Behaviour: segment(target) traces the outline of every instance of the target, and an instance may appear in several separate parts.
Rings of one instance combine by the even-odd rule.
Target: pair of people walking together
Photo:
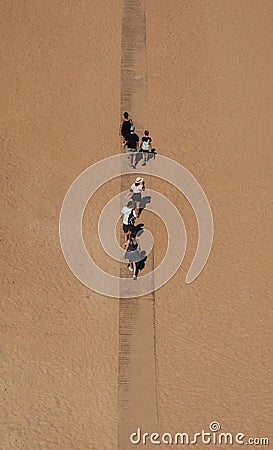
[[[123,147],[127,147],[127,151],[129,155],[130,161],[129,167],[136,169],[136,160],[138,148],[141,153],[142,151],[142,158],[143,162],[142,165],[144,166],[147,164],[149,151],[151,150],[152,139],[149,135],[149,130],[144,130],[144,135],[140,141],[138,136],[135,132],[135,127],[133,123],[132,119],[129,118],[129,115],[126,111],[124,114],[124,119],[121,120],[120,125],[120,133],[123,139],[122,143]]]

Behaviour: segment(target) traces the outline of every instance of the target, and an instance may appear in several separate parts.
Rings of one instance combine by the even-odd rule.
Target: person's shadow
[[[154,147],[148,154],[147,162],[149,162],[151,160],[155,160],[156,158],[157,153]]]
[[[157,153],[155,149],[155,148],[151,149],[147,154],[147,163],[151,160],[155,160]],[[137,166],[143,159],[143,152],[139,151],[138,151],[136,155],[136,159],[135,166]]]
[[[136,155],[136,159],[135,166],[139,165],[138,164],[142,159],[142,152],[138,151]]]
[[[136,264],[137,268],[137,276],[139,272],[139,271],[143,270],[145,266],[147,259],[147,255],[145,250],[143,250],[139,252],[139,260]]]
[[[133,231],[135,232],[137,236],[141,236],[143,234],[144,230],[143,231],[144,223],[140,223],[133,227]]]
[[[147,204],[151,203],[151,196],[146,196],[142,197],[142,198],[140,202],[139,212],[139,216],[141,215],[142,211],[146,208]]]

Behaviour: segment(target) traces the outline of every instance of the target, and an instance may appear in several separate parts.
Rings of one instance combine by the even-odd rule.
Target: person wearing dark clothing
[[[126,244],[125,249],[125,258],[129,260],[128,268],[132,273],[133,271],[133,279],[136,280],[137,278],[137,263],[139,260],[139,255],[140,247],[138,242],[136,238],[136,234],[134,231],[130,232],[129,238]]]
[[[136,154],[138,146],[139,141],[139,137],[135,132],[135,126],[131,126],[130,131],[130,133],[125,136],[125,139],[127,147],[127,151],[130,156],[130,163],[129,165],[135,169],[136,169]]]
[[[133,127],[133,123],[132,119],[129,118],[129,116],[128,112],[124,112],[124,117],[120,122],[120,128],[119,132],[122,137],[123,141],[122,144],[124,148],[125,144],[125,137],[130,133],[130,129],[132,125]]]

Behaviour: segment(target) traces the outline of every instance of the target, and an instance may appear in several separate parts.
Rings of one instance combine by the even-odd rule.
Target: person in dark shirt
[[[129,166],[134,168],[135,170],[136,168],[136,155],[139,141],[139,137],[135,132],[135,127],[133,124],[130,129],[130,133],[126,135],[125,139],[127,147],[127,151],[130,156],[130,162]]]
[[[129,116],[128,112],[124,112],[124,117],[120,122],[120,128],[119,133],[122,137],[122,146],[124,147],[126,142],[125,139],[125,137],[130,133],[130,129],[132,125],[133,127],[133,123],[132,119],[129,118]]]
[[[141,142],[140,152],[142,152],[142,157],[143,161],[142,166],[145,166],[147,163],[148,155],[151,145],[152,139],[149,135],[149,131],[147,130],[144,131],[144,136],[142,137]]]
[[[133,271],[133,279],[137,281],[137,263],[139,260],[139,252],[141,251],[139,243],[136,237],[136,232],[134,231],[129,232],[129,237],[126,243],[125,248],[125,259],[129,260],[128,268],[132,273]]]

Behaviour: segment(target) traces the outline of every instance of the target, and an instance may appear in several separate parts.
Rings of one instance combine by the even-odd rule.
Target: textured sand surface
[[[113,154],[119,113],[120,39],[120,2],[110,1],[107,6],[116,12],[111,15],[105,14],[106,3],[84,2],[18,2],[2,4],[1,18],[3,39],[1,44],[2,64],[1,89],[2,117],[1,124],[2,168],[2,188],[4,196],[1,237],[1,259],[4,258],[4,272],[2,281],[1,332],[1,430],[0,447],[4,449],[91,449],[116,448],[117,436],[117,382],[118,314],[117,303],[96,295],[80,284],[67,267],[60,248],[58,233],[59,212],[66,191],[77,175],[89,165],[105,156]]]
[[[69,449],[114,450],[118,449],[118,302],[91,292],[74,277],[64,261],[59,244],[58,229],[59,212],[65,193],[72,182],[89,164],[119,152],[118,124],[120,111],[121,1],[95,2],[2,2],[1,21],[1,178],[1,260],[3,267],[1,298],[1,377],[0,448],[7,450]],[[211,256],[203,272],[192,285],[185,285],[184,279],[194,254],[197,237],[197,227],[193,212],[183,196],[168,184],[153,180],[153,187],[168,196],[183,214],[188,234],[188,247],[183,265],[172,280],[156,293],[157,381],[160,432],[197,432],[218,419],[224,431],[241,432],[249,436],[272,436],[272,278],[271,226],[272,196],[272,23],[273,7],[270,1],[212,1],[148,0],[146,4],[147,43],[148,126],[160,153],[175,159],[190,170],[202,185],[210,201],[215,221],[215,238]],[[97,194],[88,206],[83,220],[87,248],[98,258],[98,263],[116,275],[120,267],[104,256],[94,231],[100,208],[120,189],[117,179]],[[166,245],[164,225],[158,221],[155,228],[155,263],[159,262]],[[147,226],[154,220],[146,214]]]
[[[252,1],[232,2],[186,2],[170,1],[166,12],[164,1],[147,3],[147,28],[149,111],[151,133],[156,135],[161,151],[182,163],[195,175],[205,190],[213,210],[215,225],[215,237],[211,256],[202,274],[191,286],[182,283],[192,258],[195,246],[196,225],[190,208],[181,197],[178,202],[182,211],[189,237],[189,249],[182,268],[171,281],[156,294],[157,302],[159,398],[160,429],[198,431],[214,420],[219,420],[224,431],[243,432],[249,436],[269,436],[272,428],[272,302],[272,280],[270,274],[272,264],[270,210],[272,214],[272,61],[272,3],[265,1],[258,4]],[[164,189],[175,202],[177,198],[166,185]]]

